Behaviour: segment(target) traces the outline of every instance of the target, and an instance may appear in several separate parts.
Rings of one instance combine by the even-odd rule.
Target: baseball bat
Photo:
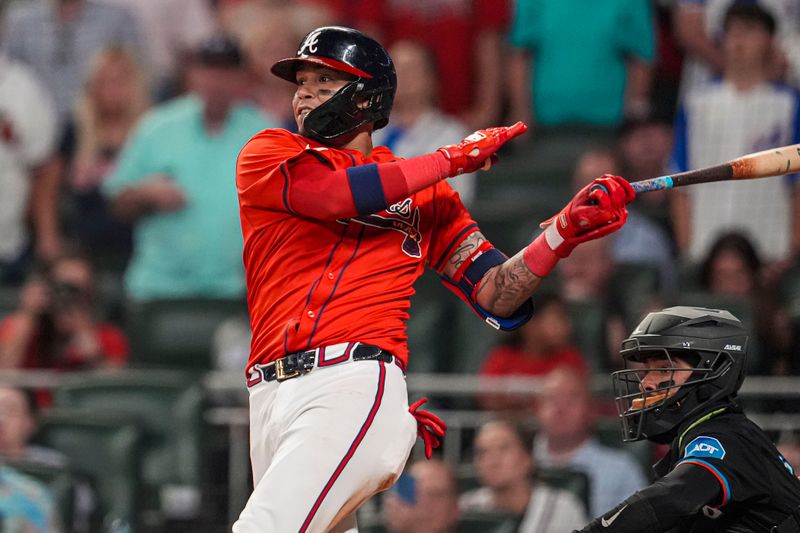
[[[800,171],[800,144],[795,144],[745,155],[718,165],[630,183],[637,194],[646,192],[702,183],[733,180],[746,180],[783,175]]]

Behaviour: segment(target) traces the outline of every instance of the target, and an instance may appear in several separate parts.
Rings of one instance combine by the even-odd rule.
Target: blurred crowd
[[[800,141],[800,0],[425,0],[0,0],[0,368],[88,369],[133,367],[138,361],[129,313],[137,306],[172,300],[244,300],[242,241],[233,176],[237,152],[254,133],[271,126],[295,130],[290,104],[293,87],[268,72],[275,60],[293,55],[302,37],[316,26],[338,23],[359,28],[385,44],[395,61],[399,84],[390,125],[376,133],[375,142],[409,158],[457,141],[475,129],[524,120],[531,130],[506,149],[493,172],[450,180],[489,238],[509,254],[527,242],[543,221],[589,181],[608,172],[633,181],[715,164],[744,154]],[[800,371],[800,185],[794,175],[740,183],[717,183],[643,195],[632,204],[627,225],[615,235],[579,246],[543,285],[533,320],[512,335],[485,334],[494,344],[476,357],[458,353],[417,355],[441,360],[425,366],[447,371],[471,366],[449,362],[465,356],[482,375],[548,376],[544,394],[536,405],[497,395],[480,398],[482,408],[503,414],[536,413],[540,429],[535,439],[507,419],[492,420],[479,430],[467,475],[443,463],[417,463],[409,468],[413,480],[386,497],[387,524],[392,531],[452,531],[461,518],[477,511],[511,515],[520,531],[564,531],[611,507],[644,482],[640,461],[604,446],[592,435],[588,378],[620,367],[619,344],[646,311],[674,303],[728,308],[752,329],[749,373],[794,376]],[[237,317],[219,324],[211,366],[243,371],[249,339],[248,325]],[[536,480],[538,470],[569,466],[589,477],[584,499]],[[53,509],[25,505],[18,520],[45,525]],[[3,454],[21,454],[22,444],[0,442]],[[13,409],[30,411],[21,396]],[[4,517],[11,506],[0,497]]]

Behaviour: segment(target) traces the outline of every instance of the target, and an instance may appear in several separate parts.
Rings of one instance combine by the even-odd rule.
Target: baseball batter
[[[423,399],[409,407],[404,373],[408,359],[405,329],[413,283],[427,265],[441,275],[443,282],[494,328],[513,329],[525,322],[532,313],[531,295],[557,262],[581,242],[611,233],[624,224],[633,192],[625,179],[604,175],[582,191],[550,222],[541,236],[509,260],[484,238],[445,178],[491,167],[495,152],[510,139],[526,130],[523,124],[477,131],[461,142],[415,158],[400,160],[384,147],[372,147],[372,131],[387,125],[397,81],[390,57],[379,43],[352,28],[324,27],[311,32],[301,44],[296,56],[276,62],[271,72],[297,86],[292,104],[300,135],[277,129],[263,130],[244,146],[237,161],[237,182],[245,247],[244,254],[253,337],[246,375],[250,402],[251,454],[255,488],[233,529],[235,533],[356,531],[355,510],[372,495],[391,486],[403,468],[417,434],[423,439],[428,457],[444,435],[444,424],[435,416],[420,409]]]

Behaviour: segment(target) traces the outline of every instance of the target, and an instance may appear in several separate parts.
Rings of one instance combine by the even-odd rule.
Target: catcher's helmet
[[[316,28],[304,38],[295,57],[278,61],[271,68],[272,74],[296,84],[295,72],[302,63],[310,63],[327,67],[353,75],[357,78],[343,87],[327,101],[310,112],[303,121],[303,134],[324,142],[350,132],[372,121],[376,130],[386,126],[391,111],[397,83],[393,62],[384,48],[375,40],[354,29],[335,26]]]
[[[740,321],[728,311],[702,308],[680,306],[648,314],[623,343],[620,353],[625,363],[625,370],[614,372],[611,376],[622,426],[623,441],[637,441],[643,439],[664,443],[674,439],[674,430],[684,421],[701,415],[716,405],[734,399],[743,380],[748,336]],[[651,371],[660,373],[666,378],[653,389],[645,390],[643,379]],[[675,384],[675,376],[682,372],[690,374],[682,384]],[[692,368],[676,367],[676,359],[680,359]]]

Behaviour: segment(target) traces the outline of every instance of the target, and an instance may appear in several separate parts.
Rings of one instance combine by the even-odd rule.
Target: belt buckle
[[[287,371],[285,368],[285,358],[280,358],[275,361],[276,379],[279,383],[280,382],[299,376],[301,372],[298,368],[291,371]]]

